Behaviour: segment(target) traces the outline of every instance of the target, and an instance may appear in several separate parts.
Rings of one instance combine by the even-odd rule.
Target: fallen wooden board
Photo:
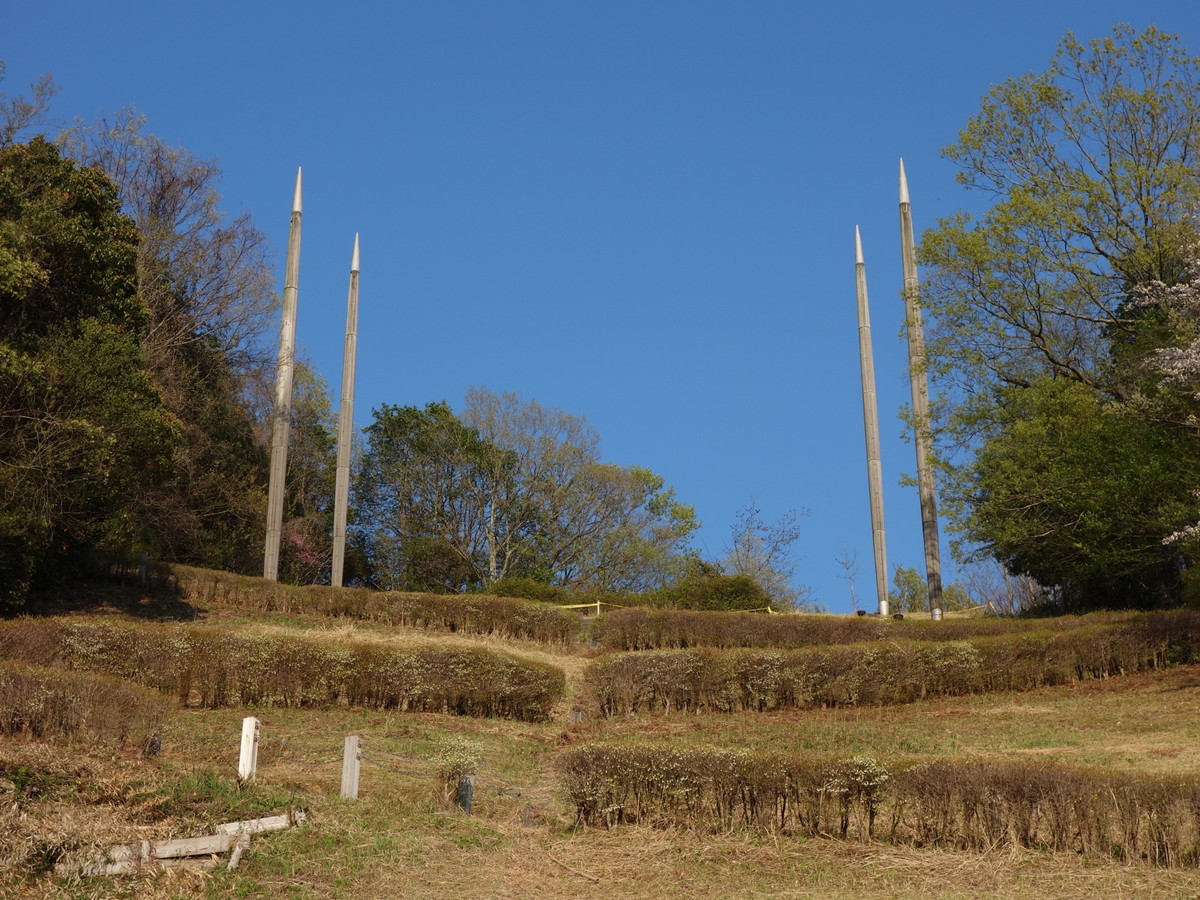
[[[282,815],[222,824],[216,827],[218,834],[154,842],[144,841],[134,844],[114,846],[105,854],[81,866],[61,863],[55,867],[58,874],[78,874],[86,877],[106,875],[133,874],[151,866],[211,869],[221,864],[218,855],[229,852],[228,870],[236,869],[245,851],[249,846],[251,834],[281,830],[303,822],[306,815],[301,811],[290,811]]]
[[[302,823],[305,819],[305,813],[301,811],[296,811],[285,814],[250,820],[227,823],[216,826],[215,830],[219,834],[231,835],[244,834],[252,834],[280,830]]]
[[[229,852],[237,841],[237,836],[232,834],[218,834],[207,836],[156,842],[151,843],[151,857],[160,860],[184,857],[213,855]]]
[[[182,868],[198,870],[212,870],[221,865],[222,860],[214,856],[206,857],[167,859],[156,861],[156,865],[163,868]]]

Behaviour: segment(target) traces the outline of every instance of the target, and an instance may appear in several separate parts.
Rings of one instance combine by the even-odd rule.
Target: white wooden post
[[[344,751],[341,787],[341,797],[345,799],[356,799],[358,794],[361,759],[361,742],[358,735],[348,735],[344,741]]]
[[[258,748],[261,724],[256,717],[244,717],[243,723],[238,771],[238,777],[240,782],[251,782],[255,780]]]

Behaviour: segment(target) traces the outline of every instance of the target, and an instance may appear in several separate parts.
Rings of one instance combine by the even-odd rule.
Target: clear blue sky
[[[62,87],[53,112],[86,120],[131,105],[147,115],[149,130],[221,166],[226,209],[250,212],[282,256],[297,165],[304,168],[304,220],[297,338],[338,394],[349,260],[355,231],[363,240],[357,419],[364,426],[378,404],[460,403],[469,385],[516,392],[588,418],[602,435],[606,459],[659,471],[704,520],[700,549],[720,556],[736,509],[756,496],[769,520],[792,508],[809,510],[797,550],[799,578],[835,613],[851,608],[837,557],[857,552],[859,593],[871,604],[871,546],[856,340],[853,229],[862,228],[871,297],[883,448],[889,563],[923,567],[917,492],[899,483],[915,466],[897,412],[907,400],[896,185],[898,158],[906,159],[917,231],[976,201],[954,182],[954,169],[938,157],[994,82],[1045,67],[1064,32],[1098,38],[1122,21],[1179,33],[1200,54],[1200,4],[1190,0],[856,3],[577,0],[478,2],[65,2],[8,4],[0,31],[9,94],[49,71]]]

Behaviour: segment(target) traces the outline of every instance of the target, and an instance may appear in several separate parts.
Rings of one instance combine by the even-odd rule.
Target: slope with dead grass
[[[23,736],[0,738],[0,859],[0,897],[66,898],[421,897],[601,898],[848,897],[1200,897],[1200,870],[1009,846],[982,853],[870,844],[743,828],[627,826],[611,830],[578,826],[557,767],[564,752],[582,746],[651,740],[698,748],[930,759],[1033,760],[1146,776],[1194,775],[1200,768],[1200,668],[1190,666],[1036,689],[1026,693],[950,697],[897,706],[669,715],[584,716],[577,690],[592,652],[582,647],[458,632],[442,634],[382,621],[332,619],[295,613],[257,617],[228,607],[180,606],[107,597],[103,617],[119,622],[181,615],[208,625],[228,625],[263,639],[321,632],[320,639],[361,642],[395,650],[435,640],[449,647],[489,649],[563,670],[568,694],[545,723],[344,707],[177,708],[165,721],[160,758],[63,739],[49,744]],[[162,873],[135,878],[72,880],[45,875],[55,860],[112,843],[197,835],[215,822],[279,810],[294,803],[310,811],[305,827],[256,840],[236,873]],[[466,744],[478,755],[478,774],[472,816],[453,810],[439,782],[439,761],[448,747]],[[262,719],[257,785],[238,787],[235,777],[241,718],[249,711]],[[348,733],[364,739],[359,801],[339,800],[342,738]]]

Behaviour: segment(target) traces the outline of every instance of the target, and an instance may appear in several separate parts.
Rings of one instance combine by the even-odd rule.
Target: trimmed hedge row
[[[785,754],[655,745],[588,745],[564,752],[558,763],[579,823],[609,827],[629,823],[721,829],[748,826],[804,835],[849,838],[945,848],[984,850],[1012,846],[1102,855],[1166,866],[1200,864],[1200,778],[1140,777],[1049,764],[979,760],[943,760],[895,768],[863,755],[847,759],[811,754]]]
[[[147,752],[160,734],[170,700],[160,693],[108,676],[35,666],[16,662],[0,662],[0,734],[12,735],[26,733],[40,740],[78,736],[99,744],[123,746],[129,743]]]
[[[1095,625],[1115,625],[1158,615],[1189,615],[1200,620],[1200,612],[1145,614],[1112,612],[1044,619],[988,618],[948,619],[936,623],[920,618],[896,620],[874,616],[843,616],[807,614],[767,615],[748,613],[632,608],[608,612],[594,623],[590,636],[604,648],[627,651],[705,647],[718,648],[789,648],[807,646],[838,645],[897,639],[928,641],[948,641],[1044,631],[1062,631]]]
[[[176,582],[184,598],[205,606],[223,607],[247,612],[296,614],[370,621],[393,625],[531,640],[564,646],[575,641],[580,630],[580,618],[574,612],[528,600],[481,595],[446,595],[374,591],[362,589],[286,585],[245,576],[181,566],[172,566]]]
[[[1200,615],[1183,613],[1140,618],[1123,624],[1095,625],[1057,632],[1014,633],[966,641],[895,641],[787,650],[732,649],[659,650],[611,654],[595,660],[585,672],[585,682],[601,712],[607,716],[657,710],[727,711],[847,706],[912,702],[929,696],[944,696],[988,691],[1023,690],[1157,667],[1182,658],[1194,658],[1200,647]]]
[[[175,695],[181,703],[212,707],[240,704],[306,706],[339,703],[388,709],[506,717],[537,721],[547,719],[565,690],[565,674],[556,667],[478,648],[392,648],[382,645],[308,636],[246,635],[210,627],[149,625],[135,626],[76,621],[23,619],[0,625],[0,658],[16,659],[111,675]]]

